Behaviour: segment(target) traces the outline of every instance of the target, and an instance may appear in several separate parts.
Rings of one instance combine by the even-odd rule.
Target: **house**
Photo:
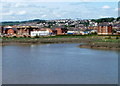
[[[116,35],[120,35],[120,31],[116,31]]]
[[[71,34],[80,35],[85,35],[83,34],[84,32],[80,29],[82,28],[75,28],[73,27],[71,28],[72,27],[68,28],[67,34]]]
[[[49,32],[50,31],[31,31],[31,36],[45,36],[50,35]]]
[[[17,34],[17,28],[10,26],[5,26],[4,29],[3,33],[7,35],[8,35],[12,36]]]
[[[99,28],[96,26],[88,26],[87,29],[97,30]]]
[[[52,29],[48,28],[44,28],[48,31],[49,31],[49,34],[52,35],[53,33]]]
[[[66,27],[62,26],[54,26],[50,29],[52,29],[52,33],[55,35],[62,35],[67,34],[68,29]]]
[[[12,29],[7,29],[6,31],[8,35],[12,35],[16,34],[16,31]]]
[[[113,24],[113,29],[112,27],[113,31],[113,34],[116,35],[120,35],[120,22]]]
[[[54,29],[56,30],[56,34],[58,35],[62,35],[62,30],[63,29],[59,28]]]
[[[87,29],[83,32],[86,34],[92,34],[97,33],[97,30],[91,29]]]
[[[91,30],[91,33],[97,33],[97,30]]]
[[[58,28],[60,27],[56,28],[55,27],[56,35],[63,35],[67,34],[67,30],[68,32],[67,28]]]
[[[52,30],[49,28],[41,28],[43,29],[39,29],[38,31],[31,31],[30,34],[32,37],[35,36],[47,36],[52,35]]]
[[[90,31],[84,31],[84,35],[86,35],[90,34]]]
[[[24,25],[23,26],[19,25],[20,26],[17,26],[18,31],[17,35],[20,36],[30,36],[32,30],[33,31],[38,31],[39,29],[40,28],[36,26],[32,26]]]
[[[112,35],[112,25],[107,23],[108,24],[99,24],[98,27],[98,35]]]
[[[25,26],[17,26],[18,31],[17,35],[20,36],[24,36],[22,35],[28,36],[30,33],[29,27]]]
[[[78,34],[80,32],[76,31],[67,31],[67,34]]]
[[[80,35],[85,35],[84,31],[80,31]]]

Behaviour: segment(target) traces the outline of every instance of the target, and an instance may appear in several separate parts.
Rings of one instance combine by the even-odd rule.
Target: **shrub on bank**
[[[12,38],[18,38],[16,36],[12,36]]]
[[[116,37],[116,39],[119,39],[119,37]]]
[[[39,38],[39,36],[37,35],[33,38]]]
[[[109,36],[108,39],[111,39],[111,36]]]

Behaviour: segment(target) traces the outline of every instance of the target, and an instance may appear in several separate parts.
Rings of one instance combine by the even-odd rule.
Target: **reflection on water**
[[[3,46],[3,84],[115,84],[117,83],[118,75],[118,52],[114,51],[102,50],[95,50],[82,48],[76,47],[80,44],[47,44],[43,45],[15,45]]]

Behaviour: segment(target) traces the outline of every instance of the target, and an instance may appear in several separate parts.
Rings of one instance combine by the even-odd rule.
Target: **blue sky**
[[[84,19],[98,18],[109,17],[117,17],[118,15],[118,3],[117,1],[115,2],[2,2],[2,9],[1,7],[2,13],[2,21],[20,21],[24,20],[41,19],[62,19],[69,18],[73,19],[77,18]]]

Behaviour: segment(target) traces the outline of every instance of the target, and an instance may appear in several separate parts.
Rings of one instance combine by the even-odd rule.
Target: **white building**
[[[67,34],[78,34],[80,32],[76,31],[67,31]]]
[[[67,31],[67,34],[79,34],[84,35],[85,34],[84,31]]]
[[[50,35],[50,33],[47,29],[46,31],[31,31],[31,36],[45,36]]]
[[[81,36],[82,35],[85,35],[84,31],[80,31]]]

